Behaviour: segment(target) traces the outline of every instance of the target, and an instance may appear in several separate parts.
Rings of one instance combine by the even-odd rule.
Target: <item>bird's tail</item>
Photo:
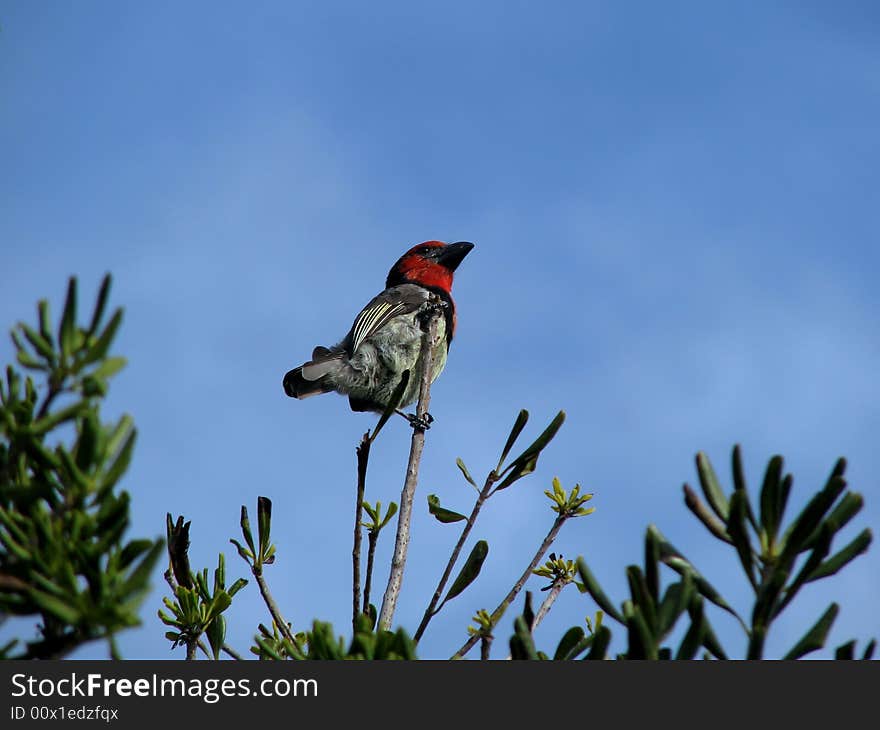
[[[327,348],[319,346],[313,352],[311,360],[285,374],[283,381],[284,390],[287,395],[294,398],[302,399],[334,390],[335,388],[331,378],[326,377],[339,369],[345,351],[333,351]]]

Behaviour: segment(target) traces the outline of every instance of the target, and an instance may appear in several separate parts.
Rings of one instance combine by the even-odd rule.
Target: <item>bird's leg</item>
[[[410,414],[406,413],[400,410],[395,410],[398,414],[405,418],[414,429],[428,430],[433,422],[434,420],[430,413],[425,413],[424,418],[420,418],[416,413]]]

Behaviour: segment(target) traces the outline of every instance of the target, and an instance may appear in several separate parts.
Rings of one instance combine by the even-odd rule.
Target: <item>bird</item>
[[[451,291],[455,271],[474,246],[472,242],[462,241],[448,244],[433,239],[411,247],[397,260],[388,273],[384,289],[359,312],[344,338],[331,347],[315,346],[310,360],[287,372],[283,378],[283,389],[288,396],[302,400],[321,393],[334,392],[347,397],[352,411],[383,413],[391,407],[393,398],[404,377],[408,379],[400,401],[393,407],[415,427],[426,428],[433,419],[428,415],[422,420],[398,410],[411,404],[418,398],[422,373],[421,352],[422,326],[427,313],[439,308],[444,316],[438,317],[437,342],[433,354],[432,383],[444,370],[457,322],[456,310]]]

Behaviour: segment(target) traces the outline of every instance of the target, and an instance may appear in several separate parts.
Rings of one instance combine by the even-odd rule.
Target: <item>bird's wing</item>
[[[371,300],[357,316],[347,338],[348,350],[350,354],[354,354],[362,343],[378,331],[393,318],[413,312],[419,309],[428,300],[428,292],[422,287],[411,284],[405,284],[387,289]]]

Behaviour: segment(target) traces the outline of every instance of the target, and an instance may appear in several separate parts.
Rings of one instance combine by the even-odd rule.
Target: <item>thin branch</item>
[[[491,646],[493,639],[492,635],[482,635],[481,638],[481,660],[490,660],[490,654]]]
[[[252,566],[252,572],[260,590],[261,594],[276,625],[284,637],[293,642],[295,641],[289,625],[283,618],[277,605],[269,590],[261,570],[257,570],[256,566]]]
[[[375,551],[379,535],[379,531],[370,531],[368,534],[368,547],[367,564],[363,598],[363,612],[368,613],[371,589],[371,585],[374,562]]]
[[[166,582],[171,589],[173,595],[176,594],[176,590],[177,584],[174,578],[171,568],[170,568],[165,571],[163,575]]]
[[[542,603],[534,617],[530,627],[530,631],[534,631],[552,607],[562,590],[569,581],[562,579],[557,579],[552,583],[548,594]],[[511,660],[512,656],[508,655],[506,660]]]
[[[529,565],[506,596],[492,614],[492,623],[495,627],[509,605],[513,602],[534,570],[541,561],[545,553],[556,538],[563,523],[568,519],[569,515],[561,514],[555,519],[550,530]],[[465,644],[450,658],[455,659],[463,658],[477,642],[480,638],[479,634],[469,637]]]
[[[239,660],[243,660],[243,657],[239,654],[227,644],[222,645],[222,651],[229,655],[232,659]]]
[[[50,405],[61,392],[63,390],[50,382],[46,397],[41,406],[36,417],[36,421],[47,415]]]
[[[430,621],[437,612],[437,605],[461,551],[468,537],[483,504],[489,496],[493,486],[499,477],[493,470],[487,477],[484,485],[477,498],[471,513],[466,522],[458,541],[453,550],[445,569],[429,604],[425,611],[420,624],[414,636],[414,641],[418,642],[426,629]]]
[[[402,583],[410,535],[410,524],[415,491],[417,485],[420,462],[425,440],[425,428],[417,422],[413,426],[413,431],[404,487],[402,491],[395,544],[390,572],[377,625],[378,629],[390,630]],[[428,311],[427,325],[423,329],[420,352],[421,370],[420,386],[416,415],[419,422],[424,423],[430,402],[430,388],[434,367],[434,347],[437,340],[439,310],[436,306]]]
[[[564,578],[559,578],[553,582],[548,594],[542,603],[534,617],[534,619],[530,628],[534,631],[552,607],[562,590],[568,583]]]
[[[366,476],[369,458],[371,442],[369,432],[366,432],[356,450],[357,458],[357,490],[354,529],[354,541],[352,553],[353,569],[353,585],[352,622],[353,630],[356,630],[357,617],[360,610],[360,559],[362,536],[362,527],[361,523]]]

